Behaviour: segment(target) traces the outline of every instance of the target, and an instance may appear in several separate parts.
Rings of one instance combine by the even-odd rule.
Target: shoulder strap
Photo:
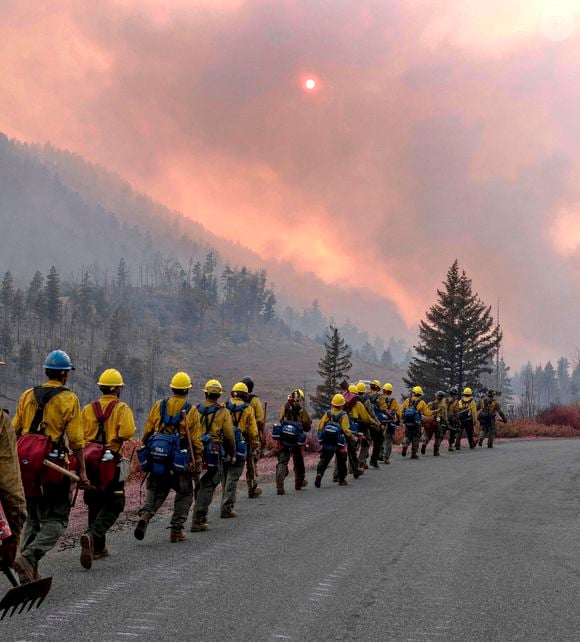
[[[91,404],[92,408],[98,423],[98,430],[95,442],[96,441],[104,445],[106,442],[105,429],[105,425],[111,415],[114,408],[120,400],[114,399],[108,403],[103,412],[99,401],[93,401]]]
[[[241,420],[242,415],[244,411],[249,405],[248,403],[244,403],[239,405],[231,403],[231,401],[226,402],[226,407],[232,416],[233,420],[234,426],[238,427]]]
[[[176,427],[181,423],[183,413],[188,414],[191,409],[191,403],[187,401],[178,413],[172,416],[168,415],[167,411],[168,399],[166,398],[160,402],[160,412],[161,424],[160,429],[166,426],[171,428],[173,433]]]
[[[223,407],[218,404],[209,407],[198,404],[197,408],[201,415],[202,416],[201,423],[205,424],[206,427],[205,434],[211,433],[210,432],[218,410]],[[210,418],[208,421],[208,416]]]
[[[32,389],[37,407],[31,424],[29,430],[30,433],[44,432],[44,428],[40,428],[43,421],[45,407],[49,402],[53,398],[60,393],[69,389],[63,386],[55,387],[37,386]]]

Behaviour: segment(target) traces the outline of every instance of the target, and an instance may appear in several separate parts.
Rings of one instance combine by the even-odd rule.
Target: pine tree
[[[18,372],[21,376],[25,376],[29,374],[33,367],[33,360],[32,343],[30,339],[26,338],[20,346],[17,361],[17,368]]]
[[[472,289],[472,282],[464,271],[460,271],[457,259],[448,270],[443,289],[437,290],[438,302],[427,311],[425,320],[421,321],[419,331],[419,341],[415,348],[416,355],[410,363],[405,381],[408,386],[421,385],[429,395],[439,389],[448,389],[453,386],[461,388],[467,385],[476,389],[480,384],[480,378],[482,374],[491,370],[490,364],[501,343],[502,337],[501,329],[494,324],[490,307],[486,306]]]
[[[59,323],[61,318],[60,281],[56,267],[52,266],[46,278],[45,291],[45,295],[46,317],[51,337],[54,341],[54,334],[56,327]]]
[[[392,369],[394,365],[394,361],[391,353],[391,349],[387,348],[382,354],[381,359],[381,366],[384,368],[388,369]]]
[[[13,303],[14,295],[13,277],[10,271],[7,271],[4,275],[0,288],[0,301],[2,308],[2,317],[5,324],[7,324],[10,318],[11,307]]]
[[[310,397],[317,417],[321,417],[325,411],[329,409],[332,396],[337,392],[340,382],[346,378],[352,366],[351,358],[353,353],[350,348],[345,342],[337,328],[333,326],[329,326],[326,333],[326,338],[324,343],[325,355],[319,362],[317,371],[323,381],[316,389],[316,395]]]

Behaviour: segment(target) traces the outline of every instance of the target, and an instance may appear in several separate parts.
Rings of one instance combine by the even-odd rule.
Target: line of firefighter
[[[19,440],[18,456],[5,413],[1,412],[0,446],[10,452],[0,452],[0,497],[13,528],[13,539],[0,548],[0,563],[13,565],[23,583],[39,579],[38,563],[66,530],[71,506],[71,478],[53,468],[41,468],[41,472],[27,470],[25,457],[43,448],[41,458],[78,471],[78,488],[83,490],[88,512],[88,528],[81,538],[81,566],[90,569],[94,560],[109,556],[105,536],[125,508],[125,482],[131,462],[122,456],[123,443],[134,438],[136,429],[132,411],[120,398],[124,383],[121,373],[114,369],[104,370],[97,383],[102,397],[81,409],[77,396],[65,387],[73,365],[65,351],[55,350],[47,356],[44,366],[47,382],[26,391],[20,398],[12,425]],[[205,401],[195,407],[187,400],[192,383],[188,374],[178,371],[170,381],[171,396],[153,404],[146,421],[142,449],[138,452],[142,468],[148,472],[146,498],[133,536],[143,540],[149,523],[173,488],[175,497],[170,536],[171,542],[186,541],[185,524],[193,503],[192,533],[208,530],[207,514],[217,485],[223,484],[220,517],[233,519],[238,481],[245,468],[249,498],[261,496],[256,465],[265,442],[265,412],[250,376],[233,385],[229,402],[219,403],[224,389],[218,380],[212,379],[204,387]],[[322,447],[314,485],[320,489],[323,474],[334,456],[336,461],[334,481],[346,486],[347,471],[358,479],[368,467],[369,447],[371,442],[370,465],[378,469],[378,462],[390,463],[395,427],[404,423],[403,458],[411,444],[411,458],[417,458],[423,422],[422,454],[431,438],[435,437],[434,455],[438,455],[443,435],[449,430],[449,450],[460,450],[463,431],[471,448],[475,448],[474,427],[478,418],[481,424],[480,447],[487,436],[489,447],[493,447],[496,414],[507,421],[491,390],[478,408],[468,387],[460,400],[454,388],[446,399],[444,392],[438,392],[434,401],[425,404],[422,388],[416,386],[401,407],[393,396],[393,386],[373,380],[368,394],[364,382],[345,387],[344,393],[334,394],[330,410],[322,416],[317,430]],[[304,391],[293,390],[279,413],[276,491],[282,496],[289,462],[293,458],[296,491],[307,486],[301,437],[311,429],[312,421],[304,406]],[[173,439],[175,453],[182,453],[181,464],[168,465],[163,445]],[[28,515],[17,555],[17,543],[25,509]],[[332,433],[343,435],[330,444],[325,436]],[[18,460],[24,488],[13,469]],[[413,426],[407,417],[415,416]],[[288,440],[292,433],[298,438]]]

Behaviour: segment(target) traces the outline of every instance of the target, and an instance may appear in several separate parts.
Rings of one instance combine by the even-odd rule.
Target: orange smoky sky
[[[217,234],[245,245],[268,259],[281,259],[332,284],[367,292],[350,317],[375,333],[390,334],[379,311],[392,306],[399,321],[390,325],[412,333],[452,260],[458,258],[484,299],[493,305],[500,298],[507,354],[515,363],[573,353],[580,340],[576,322],[580,316],[580,3],[507,0],[478,3],[461,0],[406,1],[334,0],[102,0],[96,4],[78,0],[2,0],[0,31],[0,128],[12,137],[64,146],[119,173],[149,195],[197,220]],[[328,312],[344,311],[339,302],[328,301]],[[316,79],[315,91],[304,91],[307,78]]]

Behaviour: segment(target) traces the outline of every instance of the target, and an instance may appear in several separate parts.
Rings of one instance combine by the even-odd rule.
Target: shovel
[[[10,589],[0,601],[0,620],[3,620],[8,614],[11,618],[19,608],[18,614],[22,613],[26,607],[29,612],[36,603],[36,608],[40,607],[46,596],[50,590],[52,582],[52,577],[43,578],[39,580],[20,585],[17,576],[12,568],[2,568],[2,570],[14,588]]]

